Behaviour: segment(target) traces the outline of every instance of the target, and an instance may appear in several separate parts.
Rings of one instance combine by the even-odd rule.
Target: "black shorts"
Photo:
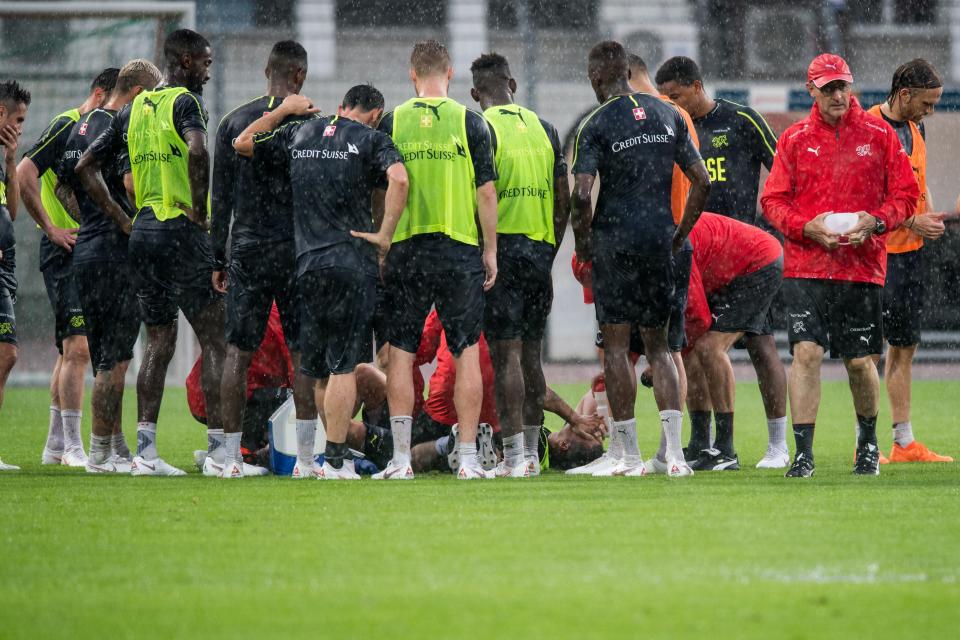
[[[647,328],[665,327],[669,321],[675,299],[675,264],[672,256],[650,256],[619,252],[605,251],[600,247],[596,247],[593,265],[593,290],[598,324],[634,324]]]
[[[692,246],[688,241],[683,250],[674,256],[674,264],[676,280],[675,296],[671,307],[667,335],[668,350],[673,353],[680,353],[687,345],[684,319],[689,287],[690,276],[692,265]],[[641,355],[645,355],[645,348],[638,324],[631,327],[629,343],[630,352]],[[602,331],[598,331],[595,343],[598,348],[603,348]]]
[[[923,304],[925,289],[923,249],[895,254],[888,253],[887,262],[886,281],[883,291],[883,320],[884,336],[890,345],[901,347],[917,345],[920,341],[923,316]]]
[[[264,336],[272,305],[276,301],[286,343],[290,351],[298,351],[300,327],[296,280],[296,258],[293,243],[289,242],[271,248],[261,253],[233,253],[228,268],[228,286],[226,298],[226,341],[244,351],[251,352],[259,348]]]
[[[498,272],[495,284],[486,294],[483,332],[488,340],[507,340],[520,339],[526,342],[539,341],[543,338],[553,299],[552,275],[548,264],[544,266],[535,264],[525,258],[507,254],[498,253]]]
[[[136,292],[129,266],[125,263],[101,263],[75,264],[73,268],[74,276],[84,312],[89,350],[94,371],[110,371],[118,363],[132,359],[134,346],[139,334],[141,321]]]
[[[783,270],[783,257],[754,272],[736,278],[724,287],[708,295],[707,299],[713,320],[710,331],[729,333],[743,332],[749,335],[763,335],[769,331],[769,310],[772,302],[781,287]]]
[[[17,341],[16,321],[14,307],[16,300],[15,289],[11,289],[0,282],[0,343],[4,343],[16,345]]]
[[[788,324],[788,335],[792,352],[794,343],[804,341],[813,342],[830,351],[830,357],[848,359],[880,354],[882,350],[883,331],[882,324],[882,286],[868,283],[789,278],[783,280],[783,292],[787,304]]]
[[[452,425],[447,425],[440,423],[432,418],[426,411],[422,411],[414,419],[411,431],[411,445],[420,444],[426,442],[431,442],[451,433]]]
[[[358,364],[372,361],[372,321],[376,303],[376,278],[351,269],[330,268],[303,273],[297,278],[297,285],[300,293],[301,343],[301,372],[313,378],[322,379],[332,374],[352,373]]]
[[[63,354],[63,339],[73,336],[82,336],[86,334],[85,320],[77,287],[72,268],[72,259],[69,253],[62,252],[52,254],[46,259],[42,274],[48,298],[54,313],[55,323],[55,342],[59,352]]]
[[[389,341],[391,345],[409,353],[416,353],[420,343],[425,320],[431,309],[435,304],[451,353],[457,358],[465,349],[479,342],[484,315],[483,268],[480,253],[477,247],[455,241],[439,234],[429,234],[411,238],[395,244],[388,254],[385,271],[386,285],[389,298]]]
[[[144,323],[149,326],[167,325],[176,321],[179,309],[192,322],[204,309],[223,298],[212,286],[213,259],[209,235],[199,227],[182,216],[162,223],[151,219],[148,224],[140,224],[140,216],[145,215],[145,210],[139,214],[130,237],[128,247],[137,278],[137,293]]]

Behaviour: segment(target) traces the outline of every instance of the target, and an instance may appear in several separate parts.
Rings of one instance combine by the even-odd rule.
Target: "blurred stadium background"
[[[666,57],[691,55],[702,65],[709,93],[749,104],[765,114],[778,133],[810,107],[810,99],[802,88],[807,62],[822,49],[847,55],[865,106],[884,99],[894,67],[913,57],[926,57],[940,70],[947,88],[937,114],[928,121],[929,181],[937,210],[954,210],[958,194],[956,151],[960,143],[960,0],[312,0],[80,1],[0,1],[0,77],[19,79],[34,95],[20,151],[26,151],[54,114],[80,104],[96,72],[138,56],[159,60],[158,48],[166,32],[182,26],[194,28],[212,41],[215,63],[204,96],[211,115],[211,134],[223,113],[263,92],[265,58],[274,41],[293,37],[310,51],[310,71],[304,91],[329,113],[349,86],[362,82],[374,82],[393,106],[411,95],[406,66],[412,42],[427,37],[440,38],[450,46],[456,70],[450,96],[470,105],[468,65],[481,52],[495,50],[507,55],[520,85],[518,100],[541,114],[569,136],[582,114],[596,102],[585,76],[585,53],[596,40],[615,37],[646,60],[653,72]],[[17,314],[22,351],[12,384],[45,384],[54,358],[52,317],[38,269],[38,232],[22,206],[16,223],[19,288]],[[960,361],[960,227],[953,225],[944,239],[928,246],[928,329],[919,359],[943,362]],[[553,362],[593,361],[594,318],[569,270],[572,239],[569,233],[555,266],[556,301],[545,352]],[[196,354],[189,331],[181,331],[182,347],[170,372],[170,382],[181,384]]]

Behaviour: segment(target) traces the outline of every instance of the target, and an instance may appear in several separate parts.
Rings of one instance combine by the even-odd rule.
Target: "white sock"
[[[147,460],[153,460],[158,458],[156,443],[157,424],[153,422],[139,422],[137,428],[137,456]]]
[[[317,423],[316,419],[310,419],[306,420],[296,419],[297,445],[297,460],[302,464],[308,465],[314,460],[315,440],[317,428]]]
[[[241,446],[241,440],[242,432],[231,432],[229,433],[224,433],[224,443],[223,447],[224,453],[224,466],[234,462],[240,464],[243,462],[240,450]]]
[[[78,449],[82,451],[81,426],[82,411],[78,410],[60,410],[63,427],[63,446],[65,451]]]
[[[636,418],[627,420],[612,422],[612,431],[617,432],[622,448],[623,454],[623,458],[634,461],[640,458],[640,452],[638,447],[636,425]]]
[[[906,422],[894,424],[893,429],[893,433],[895,442],[902,447],[909,446],[914,440],[914,436],[912,430],[912,425],[910,421]]]
[[[665,410],[660,412],[661,427],[666,439],[666,457],[668,461],[676,460],[677,461],[684,461],[681,442],[682,420],[682,412],[675,410]]]
[[[609,435],[609,440],[608,453],[610,457],[617,459],[623,458],[624,454],[624,448],[622,440],[616,429],[613,428],[613,420],[607,417],[605,420]]]
[[[392,437],[394,446],[394,452],[393,456],[395,460],[409,462],[411,453],[410,449],[411,445],[412,416],[391,416],[390,420]],[[474,456],[476,452],[474,443]]]
[[[224,429],[214,429],[208,428],[207,431],[208,444],[207,455],[212,458],[215,463],[220,464],[224,463]]]
[[[461,441],[458,445],[460,456],[460,463],[461,467],[478,465],[477,456],[477,446],[475,442],[465,443]]]
[[[91,463],[98,464],[103,464],[110,458],[111,452],[111,446],[112,436],[98,436],[91,433],[90,440],[89,454],[88,458]]]
[[[524,433],[517,433],[517,434],[503,438],[503,442],[504,462],[509,466],[515,465],[524,460],[525,456]]]
[[[129,460],[132,458],[131,452],[126,442],[122,431],[111,434],[111,447],[112,453],[122,458]]]
[[[667,442],[665,430],[661,427],[660,441],[657,453],[656,455],[656,459],[662,462],[666,462],[666,458]]]
[[[786,437],[787,419],[786,416],[767,420],[768,430],[768,447],[787,453],[788,451]]]
[[[522,425],[525,455],[528,460],[539,459],[539,438],[541,429],[541,425]]]
[[[59,407],[50,405],[50,418],[46,443],[45,448],[51,451],[58,452],[62,452],[64,448],[64,438],[61,411]]]

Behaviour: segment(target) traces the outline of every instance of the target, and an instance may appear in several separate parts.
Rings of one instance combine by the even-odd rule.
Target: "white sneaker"
[[[620,467],[624,459],[610,456],[606,453],[595,461],[597,464],[592,471],[585,471],[580,474],[588,474],[597,477],[609,477],[614,475],[614,471]]]
[[[497,464],[494,471],[495,477],[502,478],[506,477],[513,478],[525,478],[529,477],[528,463],[525,459],[521,459],[518,463],[513,464],[509,464],[504,460]]]
[[[765,455],[756,465],[757,469],[773,468],[777,469],[786,467],[790,464],[790,460],[788,452],[780,450],[774,447],[768,445]]]
[[[132,460],[123,457],[117,454],[113,454],[108,460],[116,467],[117,473],[130,473],[132,466]]]
[[[486,470],[478,463],[475,464],[461,465],[457,473],[457,479],[461,480],[484,479],[492,479],[496,477],[496,474],[494,470]]]
[[[135,456],[132,462],[130,474],[134,476],[186,476],[184,471],[173,466],[158,458],[151,460],[146,460],[140,456]]]
[[[694,472],[687,462],[681,459],[679,460],[668,461],[667,465],[668,465],[667,473],[668,477],[685,477],[694,475]]]
[[[531,477],[536,477],[540,475],[541,469],[540,462],[538,458],[534,457],[535,458],[527,458],[526,460],[528,475]]]
[[[493,442],[493,427],[487,423],[480,423],[478,426],[478,444],[477,457],[480,464],[485,470],[490,470],[497,466],[497,457]]]
[[[668,470],[668,466],[666,462],[661,461],[654,456],[645,462],[646,474],[651,475],[666,474]]]
[[[294,467],[291,477],[293,479],[317,478],[318,477],[321,466],[312,460],[308,462],[301,463],[298,459]]]
[[[242,465],[244,476],[249,477],[260,477],[269,475],[270,472],[268,468],[243,462]]]
[[[398,460],[392,459],[384,470],[372,476],[373,480],[410,480],[414,479],[414,474],[409,461],[405,460]]]
[[[201,471],[204,477],[219,477],[222,475],[224,464],[222,463],[217,463],[211,456],[205,456]]]
[[[61,458],[61,463],[63,466],[74,467],[85,467],[87,461],[87,457],[82,448],[74,448],[76,449],[71,449],[64,452]]]
[[[0,471],[19,471],[21,467],[5,463],[0,459]]]
[[[194,461],[198,471],[203,471],[205,460],[208,455],[208,450],[195,450],[193,453]]]
[[[349,476],[348,479],[354,479],[358,480],[362,477],[356,472],[355,461],[354,459],[344,459],[342,468],[341,472]]]
[[[325,461],[323,465],[318,472],[317,479],[322,480],[359,480],[360,476],[345,462],[342,468],[337,469]]]
[[[85,466],[86,473],[98,474],[125,473],[118,469],[112,459],[108,459],[102,463],[95,463],[88,459],[88,460]],[[126,471],[129,472],[129,467]]]
[[[617,476],[623,476],[634,477],[646,475],[646,468],[640,456],[633,459],[625,457],[620,462],[618,466],[612,470],[610,475]]]
[[[571,475],[592,475],[593,472],[607,465],[611,460],[618,461],[620,459],[612,457],[607,451],[599,457],[584,465],[566,470],[564,474]]]
[[[63,451],[55,451],[44,447],[42,454],[41,461],[41,465],[61,465],[61,460],[63,455]]]
[[[243,478],[245,475],[244,463],[236,461],[232,461],[230,462],[225,462],[218,477],[225,479],[234,479]]]

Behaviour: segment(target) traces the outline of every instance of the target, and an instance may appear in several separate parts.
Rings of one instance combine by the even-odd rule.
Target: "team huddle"
[[[820,397],[820,366],[827,350],[846,365],[856,414],[855,474],[877,475],[884,459],[877,444],[878,360],[887,341],[886,378],[893,411],[893,462],[950,462],[914,439],[910,418],[911,363],[921,336],[923,243],[944,234],[943,214],[934,213],[927,185],[923,118],[933,112],[943,87],[933,67],[919,58],[897,69],[887,101],[865,111],[852,94],[853,75],[842,57],[823,53],[807,69],[812,112],[778,137],[754,109],[708,96],[694,60],[669,58],[651,79],[644,61],[610,40],[589,51],[588,76],[600,105],[582,119],[574,137],[570,170],[556,127],[513,101],[518,86],[503,55],[484,53],[471,66],[475,112],[448,96],[452,62],[443,43],[417,42],[409,62],[415,96],[386,113],[383,94],[367,83],[347,90],[335,115],[324,115],[301,91],[307,75],[307,53],[296,41],[277,42],[266,63],[267,93],[228,112],[215,131],[212,170],[202,86],[210,77],[212,47],[202,35],[183,28],[164,41],[165,71],[140,58],[98,75],[84,104],[58,115],[17,165],[16,154],[31,95],[15,82],[0,83],[0,142],[5,148],[0,214],[0,393],[17,359],[13,219],[21,200],[42,231],[40,266],[56,321],[57,358],[51,383],[51,419],[41,462],[85,467],[88,472],[167,476],[185,475],[158,455],[157,422],[181,311],[200,341],[201,357],[193,379],[209,444],[195,456],[203,475],[227,478],[266,475],[269,468],[247,454],[245,419],[258,415],[251,372],[277,370],[275,386],[292,388],[298,446],[292,478],[357,479],[361,456],[375,464],[373,479],[411,479],[423,470],[448,469],[460,479],[534,476],[549,465],[573,474],[680,477],[741,468],[734,442],[734,372],[727,352],[745,346],[756,370],[768,426],[768,444],[757,468],[788,468],[788,478],[814,475],[813,437]],[[552,265],[569,223],[574,235],[573,272],[596,311],[602,371],[574,410],[546,385],[540,351],[553,301]],[[660,419],[661,447],[644,461],[637,440],[636,364],[642,354],[649,365],[639,380],[652,388]],[[121,426],[124,379],[143,326],[146,340],[136,386],[138,419],[136,451],[128,450]],[[777,352],[770,309],[782,289],[794,362],[788,376]],[[80,437],[85,370],[95,370],[89,452]],[[565,419],[565,429],[553,434],[543,427],[545,409]],[[788,394],[796,446],[791,464],[786,436]],[[419,366],[437,360],[426,400]],[[326,440],[321,463],[313,454],[320,419]],[[684,404],[692,425],[686,447],[681,440]],[[771,172],[760,194],[761,165]]]

